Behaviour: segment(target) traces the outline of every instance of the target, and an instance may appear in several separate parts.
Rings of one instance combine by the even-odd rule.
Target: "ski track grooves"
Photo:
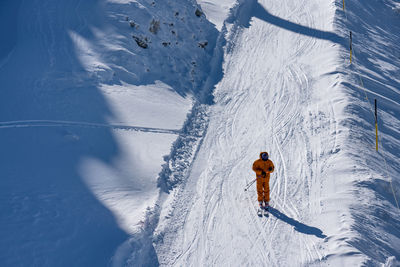
[[[226,34],[227,40],[224,62],[224,76],[216,87],[214,94],[216,104],[211,107],[208,130],[186,183],[177,194],[182,197],[173,208],[173,215],[165,235],[164,244],[156,245],[161,265],[172,266],[298,266],[320,263],[325,257],[323,240],[309,233],[305,233],[291,225],[292,221],[306,224],[322,213],[321,202],[322,173],[325,165],[324,153],[334,151],[337,144],[336,136],[331,134],[337,127],[332,101],[319,105],[311,105],[317,77],[313,73],[315,67],[308,61],[330,45],[327,41],[289,31],[253,16],[249,28],[234,24]],[[271,191],[271,206],[288,218],[278,218],[271,214],[267,217],[259,218],[256,213],[257,200],[255,183],[247,192],[243,191],[245,184],[255,178],[250,166],[262,150],[267,150],[276,167],[270,181]],[[317,0],[273,2],[262,0],[258,3],[272,14],[313,29],[322,28],[315,21]],[[241,4],[241,8],[254,10],[249,5],[257,3],[249,1]],[[294,259],[287,259],[289,254]]]
[[[87,122],[71,121],[49,120],[24,120],[22,121],[14,121],[0,122],[0,129],[11,128],[41,127],[69,127],[73,126],[78,127],[85,127],[104,128],[108,128],[124,130],[132,130],[136,131],[157,133],[178,134],[183,135],[180,130],[155,128],[135,126],[128,125],[112,124],[93,123]]]

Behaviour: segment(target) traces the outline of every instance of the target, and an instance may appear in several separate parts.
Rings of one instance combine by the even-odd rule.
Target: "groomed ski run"
[[[215,105],[211,106],[210,120],[206,136],[191,168],[187,182],[178,189],[177,197],[164,205],[154,239],[159,262],[163,266],[350,266],[373,265],[389,262],[400,252],[392,246],[399,243],[399,234],[384,238],[374,231],[368,242],[361,243],[367,232],[358,232],[355,226],[362,223],[362,218],[375,219],[371,217],[354,217],[351,213],[360,208],[367,210],[368,206],[359,206],[360,185],[355,183],[377,177],[365,170],[367,162],[353,156],[355,152],[370,156],[374,152],[370,145],[361,144],[354,132],[354,121],[348,110],[350,95],[349,90],[342,84],[346,69],[351,68],[348,56],[348,41],[340,31],[338,20],[345,24],[345,15],[341,13],[339,1],[240,1],[233,9],[222,30],[226,43],[224,47],[223,76],[213,92]],[[255,185],[245,192],[243,187],[255,177],[251,169],[252,162],[258,158],[258,152],[267,150],[276,167],[275,172],[271,176],[271,205],[269,217],[260,219],[257,215],[257,202]],[[374,195],[366,191],[365,200],[373,202]],[[379,257],[373,257],[372,248],[382,252]],[[388,242],[387,246],[379,247],[377,240]],[[392,200],[389,190],[385,197]],[[384,177],[382,169],[379,176]]]

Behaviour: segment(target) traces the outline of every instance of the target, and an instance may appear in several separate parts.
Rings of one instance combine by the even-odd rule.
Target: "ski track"
[[[272,206],[291,219],[307,224],[311,218],[321,214],[321,174],[325,165],[323,153],[335,151],[337,138],[330,133],[336,132],[336,120],[331,101],[325,106],[310,106],[315,77],[308,59],[318,54],[327,45],[327,41],[294,33],[273,25],[252,16],[249,28],[231,27],[238,32],[230,32],[229,53],[225,55],[224,77],[215,89],[215,101],[207,134],[198,155],[203,163],[194,164],[193,169],[202,168],[188,178],[188,183],[180,189],[190,208],[183,208],[184,199],[174,206],[174,214],[170,222],[175,230],[165,233],[167,242],[156,248],[161,265],[192,266],[300,266],[312,263],[321,263],[325,257],[323,240],[300,232],[288,223],[270,214],[268,218],[259,218],[256,213],[257,202],[255,184],[246,192],[242,191],[245,185],[255,177],[250,167],[260,151],[267,150],[276,167],[270,181]],[[315,9],[318,1],[288,1],[272,3],[264,0],[259,3],[274,15],[314,29],[319,29],[310,10]]]
[[[47,120],[24,120],[22,121],[14,121],[0,122],[0,129],[11,128],[17,128],[40,127],[83,127],[106,128],[111,128],[117,130],[117,129],[122,130],[131,130],[145,132],[173,134],[180,134],[185,136],[180,130],[166,129],[147,127],[134,126],[130,125],[110,124],[95,123],[74,121]]]

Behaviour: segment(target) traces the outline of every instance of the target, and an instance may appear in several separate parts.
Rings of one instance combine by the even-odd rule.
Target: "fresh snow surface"
[[[400,266],[400,220],[395,195],[399,200],[400,176],[400,74],[400,17],[398,0],[346,1],[346,13],[342,9],[342,1],[293,0],[289,1],[245,0],[184,0],[180,1],[126,0],[6,0],[0,2],[0,147],[0,266],[389,266]],[[277,168],[271,176],[271,208],[269,217],[258,217],[255,184],[245,193],[244,186],[255,178],[250,166],[265,149]],[[374,121],[371,103],[378,98],[380,139],[379,154],[375,150]],[[349,30],[353,33],[353,64],[349,62]],[[201,9],[205,15],[195,16],[196,9]]]
[[[121,246],[143,231],[147,216],[158,200],[160,189],[160,175],[177,138],[181,135],[184,124],[200,94],[200,90],[210,70],[209,62],[216,42],[217,30],[204,16],[196,17],[195,10],[200,7],[193,1],[161,2],[155,5],[152,1],[56,0],[22,1],[7,0],[0,3],[0,85],[0,148],[0,266],[104,266],[118,263]],[[139,46],[134,37],[148,45],[146,49]],[[154,262],[156,255],[146,255],[147,260]],[[204,49],[198,46],[208,41]]]
[[[208,20],[214,24],[219,31],[221,30],[223,26],[225,21],[229,15],[232,7],[233,7],[236,2],[236,0],[221,0],[217,1],[203,0],[197,0],[197,1],[206,15]]]
[[[337,31],[348,40],[349,30],[353,33],[354,64],[349,64],[349,51],[342,51],[341,56],[347,64],[343,64],[337,71],[343,77],[342,85],[345,90],[349,104],[346,108],[347,118],[343,123],[349,130],[349,137],[344,146],[355,163],[354,172],[357,176],[353,183],[352,194],[357,198],[350,206],[350,211],[354,221],[351,228],[356,237],[348,239],[348,243],[359,251],[367,259],[362,263],[367,266],[378,266],[388,261],[400,267],[400,212],[399,208],[400,192],[400,85],[400,16],[396,9],[400,1],[352,1],[347,4],[345,16],[342,12],[335,21]],[[375,152],[374,99],[378,101],[379,152]]]

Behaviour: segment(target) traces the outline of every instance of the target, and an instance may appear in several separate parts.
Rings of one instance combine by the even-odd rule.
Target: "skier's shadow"
[[[278,210],[274,208],[270,207],[269,209],[270,213],[278,219],[279,219],[293,226],[295,230],[301,233],[307,234],[310,235],[314,235],[319,238],[324,238],[328,236],[324,235],[322,231],[318,228],[306,225],[294,219],[289,217],[282,213]]]

